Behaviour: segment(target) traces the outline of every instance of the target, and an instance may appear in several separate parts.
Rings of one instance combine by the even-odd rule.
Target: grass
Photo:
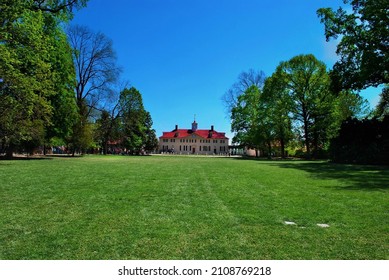
[[[58,158],[39,160],[0,161],[0,259],[352,259],[389,259],[389,168],[383,167],[340,165],[323,162],[293,161],[265,161],[224,158],[172,156],[131,157],[119,156],[87,156],[82,158]],[[318,228],[317,223],[330,224],[329,228]],[[294,221],[297,225],[285,225],[284,221]]]

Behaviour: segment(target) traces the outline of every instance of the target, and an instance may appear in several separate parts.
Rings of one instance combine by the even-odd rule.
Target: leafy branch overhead
[[[334,64],[333,72],[334,70],[333,78],[338,88],[360,90],[368,87],[381,85],[389,83],[389,29],[388,25],[389,19],[388,1],[384,0],[344,0],[344,3],[350,3],[353,11],[349,12],[342,7],[335,11],[330,8],[320,8],[317,13],[325,27],[325,34],[327,41],[333,39],[341,39],[337,47],[337,53],[340,57],[340,61]]]
[[[88,0],[33,0],[30,9],[34,11],[40,11],[47,12],[55,14],[67,14],[68,16],[72,16],[72,13],[74,9],[79,9],[86,6],[86,4]]]

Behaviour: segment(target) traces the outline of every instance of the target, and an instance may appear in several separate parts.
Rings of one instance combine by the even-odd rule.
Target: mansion
[[[198,124],[194,121],[191,129],[179,129],[176,124],[175,129],[170,132],[163,132],[163,135],[159,139],[159,149],[161,153],[190,154],[199,154],[203,155],[220,154],[228,154],[228,139],[223,132],[217,132],[212,124],[211,129],[197,129]]]

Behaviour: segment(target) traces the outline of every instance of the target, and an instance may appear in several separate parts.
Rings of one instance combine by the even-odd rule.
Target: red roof
[[[229,138],[225,136],[225,133],[218,132],[214,130],[206,130],[198,129],[194,131],[187,129],[179,129],[169,132],[163,132],[163,135],[159,138],[163,139],[170,138],[184,138],[189,137],[192,135],[196,135],[202,138],[207,139],[227,139]]]

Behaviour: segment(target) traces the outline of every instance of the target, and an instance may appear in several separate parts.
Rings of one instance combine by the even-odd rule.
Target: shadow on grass
[[[12,157],[0,156],[0,161],[11,161],[20,160],[24,161],[29,160],[52,160],[52,158],[45,156],[16,156]]]
[[[373,190],[377,191],[389,189],[389,166],[360,165],[348,164],[338,164],[325,161],[313,161],[289,159],[280,160],[280,159],[271,160],[261,159],[253,159],[241,158],[241,160],[252,160],[269,164],[280,168],[301,170],[309,173],[311,177],[324,180],[327,179],[336,179],[345,184],[338,189],[355,190]]]

